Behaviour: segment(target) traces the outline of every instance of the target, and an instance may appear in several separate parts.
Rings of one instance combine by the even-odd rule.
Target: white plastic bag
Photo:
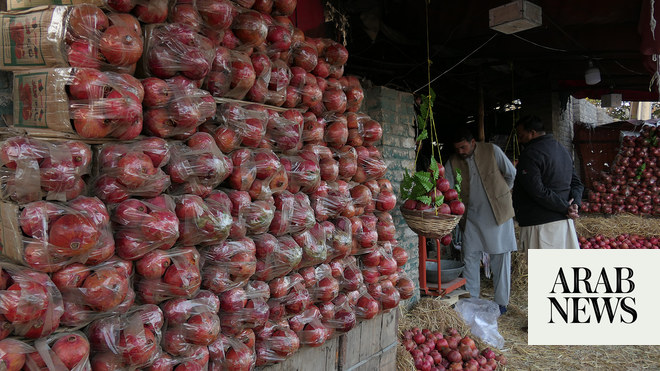
[[[461,315],[464,320],[471,328],[473,334],[492,346],[498,349],[502,349],[504,345],[504,339],[499,333],[497,319],[500,315],[499,305],[493,301],[476,298],[466,298],[458,301],[455,305],[455,310]]]

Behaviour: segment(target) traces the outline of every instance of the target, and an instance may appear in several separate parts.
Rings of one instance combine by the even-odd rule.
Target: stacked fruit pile
[[[599,179],[593,183],[593,187],[588,192],[588,201],[584,202],[581,209],[585,213],[599,213],[608,214],[629,213],[634,214],[660,216],[660,186],[658,182],[660,171],[657,164],[660,160],[660,142],[657,137],[659,133],[657,124],[645,124],[640,130],[638,135],[626,135],[622,137],[621,145],[614,164],[608,173],[602,173]]]
[[[54,75],[62,78],[72,126],[82,141],[54,142],[27,137],[8,138],[0,146],[3,252],[13,263],[0,262],[0,360],[11,369],[52,367],[75,368],[218,369],[243,370],[284,360],[303,346],[317,346],[413,296],[414,284],[402,270],[409,256],[397,243],[391,214],[396,202],[381,153],[374,145],[382,138],[381,124],[359,111],[364,94],[357,78],[342,76],[348,54],[342,45],[331,40],[308,38],[286,18],[295,8],[296,0],[252,1],[202,0],[195,2],[142,2],[107,0],[111,13],[87,4],[66,8],[64,49],[71,67],[59,69]],[[34,118],[35,84],[17,84],[24,118]],[[106,138],[103,145],[85,145],[85,138]],[[136,66],[140,55],[145,65]]]

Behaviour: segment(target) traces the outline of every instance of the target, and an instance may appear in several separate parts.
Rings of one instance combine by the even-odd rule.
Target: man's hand
[[[574,203],[573,204],[574,199],[570,199],[572,200],[569,200],[569,206],[567,214],[568,217],[572,219],[576,219],[579,218],[578,205]]]

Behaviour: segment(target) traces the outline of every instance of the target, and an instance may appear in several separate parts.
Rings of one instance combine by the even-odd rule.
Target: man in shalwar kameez
[[[458,129],[453,141],[455,152],[445,164],[447,178],[453,188],[455,181],[456,169],[460,169],[462,177],[461,188],[461,198],[466,206],[466,211],[459,225],[462,233],[462,254],[464,266],[463,275],[466,279],[466,288],[472,297],[480,297],[480,265],[482,257],[486,257],[491,271],[494,287],[494,300],[500,307],[500,312],[505,313],[510,297],[511,267],[511,252],[517,250],[514,228],[511,191],[516,173],[515,167],[498,146],[490,143],[477,142],[467,128]]]

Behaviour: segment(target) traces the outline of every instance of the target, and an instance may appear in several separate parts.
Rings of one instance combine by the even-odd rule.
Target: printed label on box
[[[14,126],[21,127],[48,128],[46,109],[47,109],[47,91],[49,72],[40,72],[38,73],[32,73],[17,75],[14,82],[14,89],[18,89],[19,102],[14,102],[15,106],[14,121]]]
[[[47,35],[47,30],[42,27],[42,18],[45,12],[33,12],[33,13],[17,15],[6,15],[2,17],[3,57],[3,62],[5,66],[45,66],[46,64],[41,48],[43,35]]]

